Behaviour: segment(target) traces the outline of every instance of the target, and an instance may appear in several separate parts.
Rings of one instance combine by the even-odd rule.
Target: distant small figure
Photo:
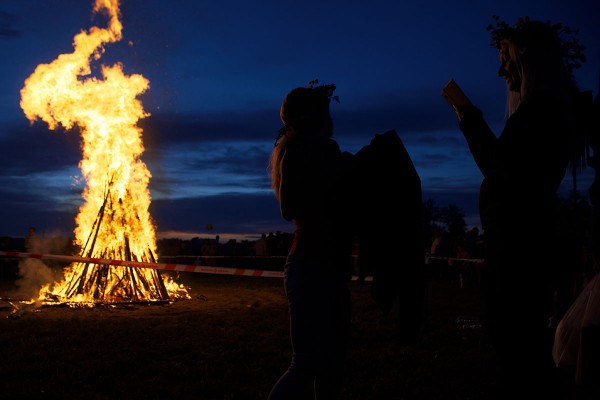
[[[28,234],[25,239],[25,248],[27,252],[34,252],[38,251],[39,247],[39,241],[37,236],[36,235],[36,228],[32,226],[28,230]]]
[[[429,254],[432,255],[437,256],[441,255],[441,251],[443,243],[443,231],[439,228],[435,227],[433,232]]]
[[[435,227],[433,230],[432,236],[430,240],[430,246],[427,252],[427,271],[430,278],[438,279],[446,277],[448,268],[448,261],[447,259],[450,255],[447,249],[449,247],[447,242],[448,240],[446,232],[439,227]]]
[[[255,241],[254,246],[255,255],[261,257],[268,256],[268,251],[267,244],[266,235],[267,234],[263,233],[260,238]]]
[[[204,265],[215,266],[216,264],[216,259],[215,257],[218,253],[218,235],[215,240],[208,238],[204,239],[201,249],[202,257],[203,255]]]

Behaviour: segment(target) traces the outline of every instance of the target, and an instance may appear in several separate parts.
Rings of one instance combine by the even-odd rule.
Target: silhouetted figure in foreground
[[[416,340],[420,330],[423,310],[425,285],[423,237],[423,219],[421,182],[410,157],[397,133],[393,130],[375,136],[369,145],[365,146],[356,153],[357,182],[356,187],[358,218],[359,270],[359,283],[368,273],[373,275],[373,283],[371,289],[372,297],[384,314],[388,314],[396,303],[398,308],[399,336],[401,341],[411,343]]]
[[[273,149],[270,166],[272,173],[272,185],[284,219],[295,222],[294,239],[284,267],[284,286],[288,301],[290,317],[290,333],[293,354],[289,368],[280,378],[269,395],[269,400],[317,399],[338,399],[340,392],[350,325],[350,296],[348,284],[351,276],[354,233],[351,211],[350,179],[353,159],[351,154],[341,152],[337,142],[332,139],[332,123],[329,106],[335,85],[322,85],[315,87],[300,87],[293,90],[284,99],[280,112],[283,127]]]
[[[506,80],[508,91],[508,119],[500,135],[496,137],[484,120],[481,111],[474,106],[464,103],[455,105],[460,127],[483,177],[479,203],[481,223],[485,234],[485,263],[483,274],[489,328],[499,361],[502,393],[506,399],[561,399],[556,370],[551,357],[551,341],[554,333],[549,327],[551,304],[553,269],[561,248],[554,223],[557,210],[557,191],[565,175],[570,159],[569,148],[571,142],[575,101],[578,91],[563,52],[562,41],[552,24],[524,19],[518,20],[514,27],[498,22],[494,29],[490,24],[493,45],[499,49],[500,63],[498,75]],[[530,226],[535,232],[517,234],[522,225]]]

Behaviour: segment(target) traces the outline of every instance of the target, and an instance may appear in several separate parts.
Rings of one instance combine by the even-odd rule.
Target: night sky
[[[588,61],[575,74],[581,89],[598,93],[600,69],[600,7],[593,0],[429,1],[416,2],[368,1],[191,1],[121,0],[122,41],[106,45],[104,54],[93,66],[122,64],[125,74],[140,74],[150,81],[150,89],[139,97],[150,116],[140,121],[145,149],[142,158],[150,171],[151,212],[160,237],[175,236],[186,238],[209,235],[258,237],[261,233],[293,231],[292,224],[283,220],[270,187],[267,164],[280,125],[279,108],[283,97],[293,88],[318,78],[320,83],[336,83],[340,103],[332,103],[334,136],[343,150],[354,152],[368,143],[374,135],[395,128],[405,144],[421,177],[424,199],[431,198],[441,205],[455,204],[464,211],[468,226],[478,225],[477,198],[481,175],[472,159],[453,112],[440,95],[443,85],[453,77],[485,116],[492,129],[498,134],[503,126],[506,95],[504,81],[497,77],[498,56],[485,29],[495,15],[512,24],[521,16],[563,23],[578,30]],[[37,65],[51,62],[61,54],[73,52],[73,36],[94,26],[106,27],[106,17],[92,14],[93,0],[2,0],[0,10],[0,236],[25,236],[30,225],[43,234],[72,233],[84,186],[78,166],[81,140],[77,130],[50,130],[42,120],[30,124],[20,107],[20,90]],[[577,187],[585,195],[594,170],[586,170]],[[572,188],[571,179],[565,178],[563,194]]]

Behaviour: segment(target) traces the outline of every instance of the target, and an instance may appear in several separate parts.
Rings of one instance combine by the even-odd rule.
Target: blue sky
[[[126,74],[141,74],[150,81],[150,89],[139,97],[150,116],[140,121],[146,150],[141,157],[150,171],[151,212],[160,237],[174,234],[184,238],[220,234],[223,238],[280,231],[292,232],[292,224],[282,219],[272,193],[266,168],[275,136],[281,125],[277,111],[286,92],[311,80],[336,84],[340,103],[332,103],[335,137],[344,151],[355,152],[377,134],[394,128],[403,140],[421,177],[424,199],[432,198],[441,205],[455,204],[463,210],[469,225],[478,225],[477,196],[481,176],[458,129],[454,113],[440,96],[442,86],[453,77],[481,110],[496,133],[503,127],[505,92],[504,81],[496,76],[498,56],[485,29],[494,14],[511,23],[522,16],[562,23],[578,29],[588,60],[575,74],[581,88],[598,93],[600,68],[600,9],[593,0],[551,1],[478,1],[425,1],[421,2],[361,1],[193,1],[121,0],[122,41],[108,45],[97,65],[121,62]],[[80,138],[76,131],[50,131],[42,121],[30,125],[19,105],[21,87],[37,65],[53,61],[60,54],[72,52],[73,36],[94,26],[106,27],[105,17],[92,15],[93,0],[1,0],[0,5],[0,151],[0,236],[25,236],[30,225],[45,234],[72,233],[84,185],[78,167]],[[594,170],[587,170],[578,187],[586,193]],[[572,185],[567,177],[564,190]]]

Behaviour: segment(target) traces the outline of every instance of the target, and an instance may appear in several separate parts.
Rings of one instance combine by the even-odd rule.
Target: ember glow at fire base
[[[105,14],[108,19],[108,28],[93,27],[76,35],[73,40],[74,52],[63,54],[49,64],[40,64],[26,81],[21,93],[21,108],[32,123],[41,118],[52,131],[61,126],[68,131],[79,129],[81,136],[83,157],[79,164],[86,186],[83,193],[84,202],[76,218],[75,239],[82,256],[153,263],[157,261],[155,228],[149,212],[150,198],[148,187],[151,174],[140,158],[144,150],[141,130],[137,125],[139,120],[148,116],[137,97],[149,88],[149,81],[141,75],[125,75],[120,64],[109,66],[101,65],[101,77],[92,75],[92,62],[99,60],[105,51],[105,45],[122,39],[122,27],[119,17],[119,0],[96,0],[92,11]],[[138,301],[163,301],[179,297],[187,297],[186,289],[152,269],[113,266],[85,263],[74,263],[66,269],[63,281],[41,288],[39,300],[84,303]]]

